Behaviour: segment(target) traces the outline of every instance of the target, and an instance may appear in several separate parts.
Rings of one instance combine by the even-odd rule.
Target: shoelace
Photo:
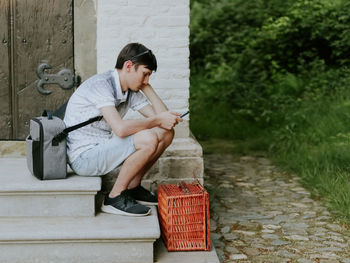
[[[125,198],[124,199],[124,205],[127,206],[127,203],[130,202],[134,205],[138,203],[132,198],[132,197],[127,194],[127,192],[123,192],[122,194]]]

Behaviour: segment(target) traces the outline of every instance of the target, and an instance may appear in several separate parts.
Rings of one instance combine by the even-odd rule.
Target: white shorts
[[[99,144],[92,148],[80,154],[73,162],[70,166],[75,173],[82,176],[101,176],[106,174],[116,168],[123,163],[125,159],[135,152],[135,148],[134,144],[133,135],[121,138],[115,135],[111,139],[106,142],[102,144]]]

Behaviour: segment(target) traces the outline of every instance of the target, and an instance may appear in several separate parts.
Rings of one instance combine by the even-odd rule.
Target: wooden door
[[[37,84],[38,78],[36,74],[36,70],[40,63],[45,62],[51,65],[52,69],[48,73],[57,73],[60,69],[65,68],[73,70],[73,9],[72,0],[1,0],[1,3],[7,2],[2,9],[2,13],[8,9],[8,16],[1,14],[0,21],[7,21],[7,32],[10,32],[10,39],[8,47],[8,70],[7,75],[8,83],[8,97],[4,96],[0,96],[0,104],[10,104],[10,133],[0,130],[0,139],[24,139],[29,130],[29,120],[34,117],[40,115],[44,109],[55,110],[69,98],[73,91],[71,90],[64,90],[56,85],[46,85],[45,88],[53,92],[49,95],[43,95],[37,91]],[[1,119],[0,127],[5,126],[5,120]],[[6,23],[2,23],[0,27],[4,27]],[[4,111],[3,106],[1,106],[0,110]],[[0,68],[1,72],[7,72]]]
[[[11,124],[11,104],[10,97],[11,99],[10,90],[10,85],[9,62],[9,52],[10,34],[8,26],[9,18],[9,10],[10,6],[8,1],[0,1],[0,59],[1,57],[0,64],[0,138],[6,139],[10,138],[12,133]]]

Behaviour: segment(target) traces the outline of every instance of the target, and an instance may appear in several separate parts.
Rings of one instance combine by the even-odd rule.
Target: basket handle
[[[190,194],[190,192],[189,188],[188,188],[186,183],[184,181],[180,181],[182,182],[178,183],[178,187],[181,189],[184,194]],[[198,179],[197,179],[191,184],[196,185],[201,185]],[[204,189],[200,190],[199,190],[197,194],[204,192]]]
[[[182,191],[184,194],[190,194],[190,191],[187,186],[185,182],[183,181],[181,181],[178,185],[178,186]]]

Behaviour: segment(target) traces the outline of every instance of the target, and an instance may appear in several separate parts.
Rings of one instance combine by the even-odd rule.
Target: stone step
[[[161,263],[220,263],[220,262],[213,245],[210,251],[174,251],[168,252],[166,247],[162,239],[158,239],[155,243],[154,256],[154,262]],[[210,243],[213,244],[213,242]]]
[[[153,166],[143,179],[142,184],[147,188],[153,191],[156,191],[159,184],[166,183],[177,183],[181,181],[190,182],[197,179],[203,184],[203,176],[204,168],[202,154],[202,147],[192,136],[184,138],[175,138],[172,143]],[[25,142],[21,141],[0,141],[0,158],[25,158]],[[120,166],[102,178],[103,180],[103,193],[109,192],[115,182],[116,176],[119,172]],[[101,201],[99,196],[98,200]]]
[[[100,213],[93,217],[26,217],[0,218],[0,263],[65,263],[69,262],[76,263],[116,263],[149,263],[153,262],[153,244],[155,240],[159,238],[160,234],[156,208],[152,206],[152,214],[145,217],[132,217],[122,216]]]
[[[179,157],[202,157],[202,148],[200,144],[192,137],[188,137],[184,138],[175,138],[170,146],[166,150],[161,157],[170,157],[174,156]],[[25,141],[0,141],[0,158],[24,158],[26,154],[25,145]]]
[[[101,178],[97,177],[81,177],[70,174],[67,179],[57,180],[50,180],[42,181],[31,175],[26,166],[26,159],[22,158],[0,158],[0,217],[20,217],[43,216],[47,217],[68,216],[95,216],[95,195],[101,188]]]

